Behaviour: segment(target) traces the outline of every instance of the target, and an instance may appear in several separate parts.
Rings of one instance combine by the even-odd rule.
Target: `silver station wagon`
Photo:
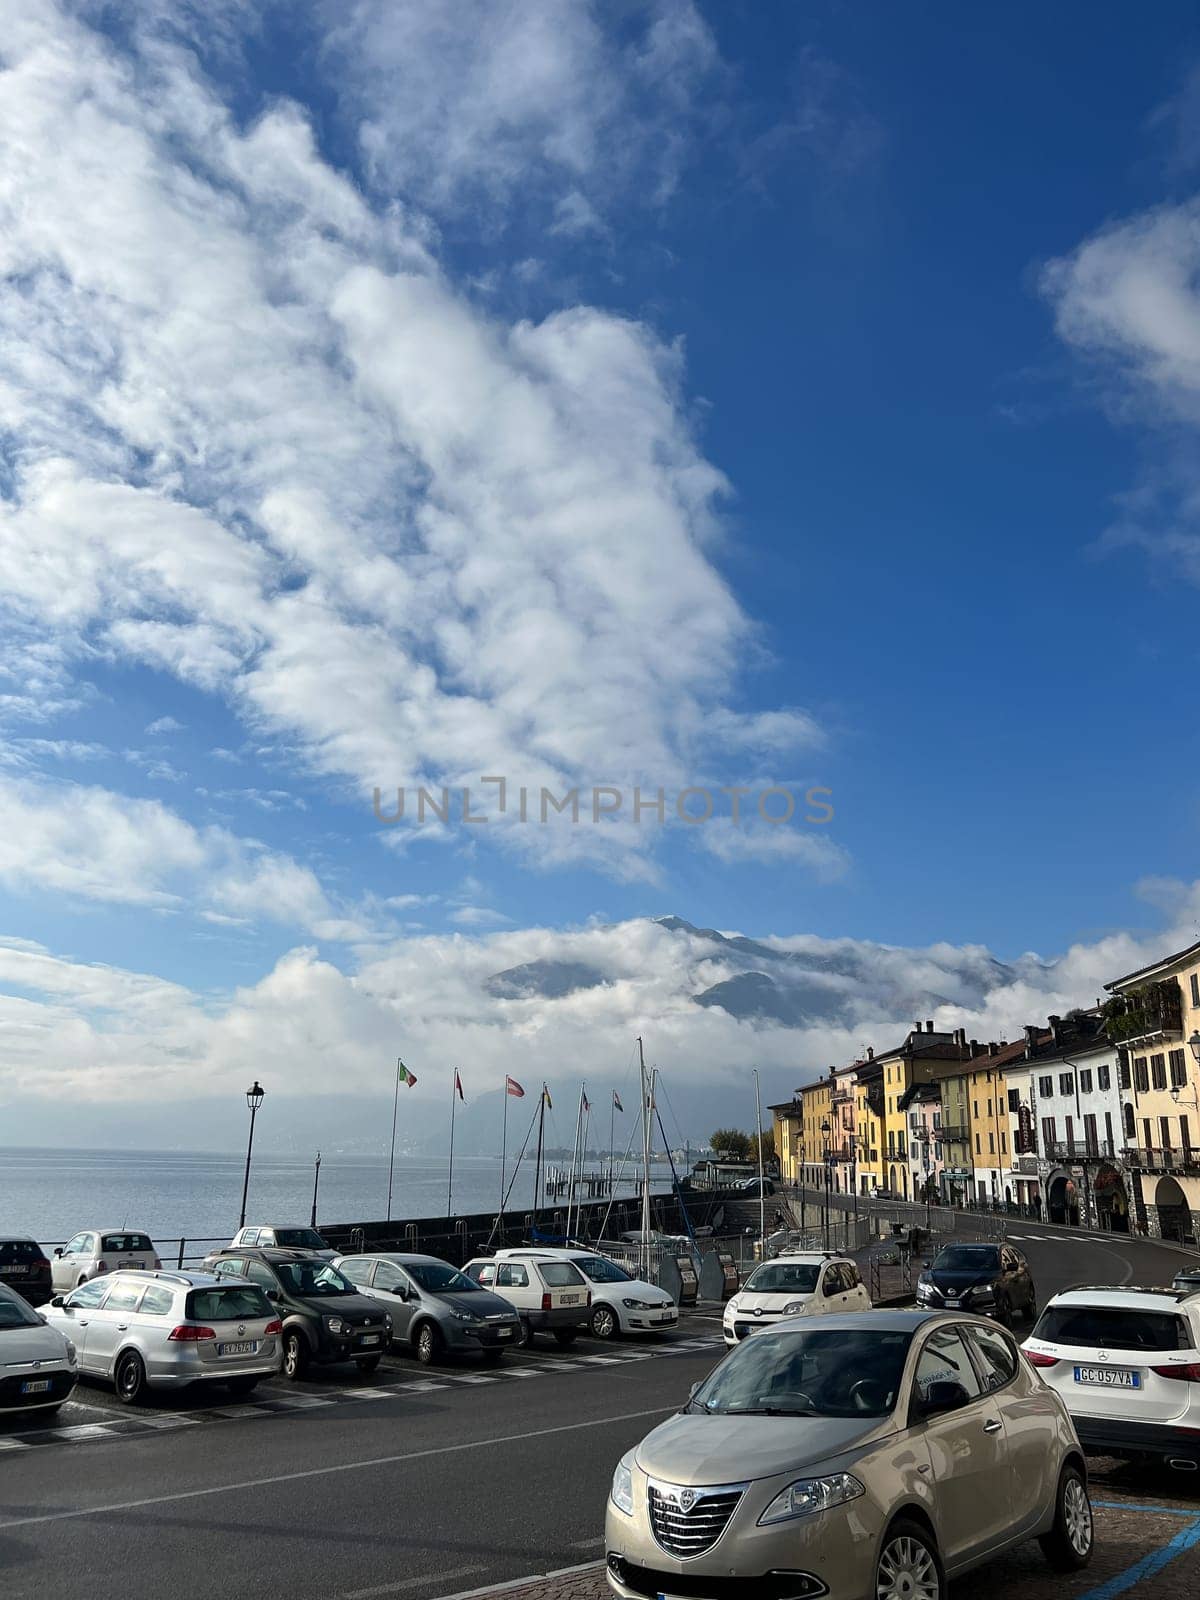
[[[120,1400],[132,1405],[146,1398],[148,1388],[175,1389],[194,1383],[220,1383],[239,1396],[251,1392],[260,1379],[280,1370],[282,1325],[277,1311],[256,1284],[234,1282],[207,1273],[119,1271],[82,1285],[67,1296],[56,1296],[42,1312],[46,1323],[74,1342],[81,1374],[113,1382]]]

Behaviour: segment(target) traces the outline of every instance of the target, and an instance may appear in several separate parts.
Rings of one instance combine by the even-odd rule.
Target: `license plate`
[[[239,1342],[228,1342],[218,1344],[217,1350],[218,1356],[235,1356],[248,1355],[257,1353],[258,1347],[258,1341],[243,1341]]]
[[[512,1338],[514,1329],[509,1328],[503,1328],[498,1330],[497,1331],[497,1338],[503,1339]]]
[[[0,1267],[0,1275],[5,1276],[22,1276],[27,1275],[29,1269],[27,1265],[6,1265]]]
[[[674,1322],[675,1318],[673,1314],[667,1313],[654,1318],[653,1320],[659,1323],[670,1323]]]
[[[51,1387],[51,1380],[35,1380],[24,1382],[21,1387],[21,1394],[32,1394],[48,1392]]]
[[[564,1306],[570,1306],[580,1304],[580,1296],[576,1294],[565,1294],[560,1297],[560,1304]]]
[[[380,1343],[380,1334],[365,1334],[360,1337],[358,1342],[362,1345],[372,1345]]]
[[[1136,1389],[1142,1388],[1140,1372],[1132,1369],[1084,1366],[1074,1366],[1074,1379],[1077,1384]]]
[[[960,1302],[958,1297],[947,1297],[944,1302],[947,1307],[956,1308],[959,1306]]]

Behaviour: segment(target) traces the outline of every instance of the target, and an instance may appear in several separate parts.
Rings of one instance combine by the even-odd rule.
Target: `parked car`
[[[589,1282],[591,1296],[589,1332],[598,1339],[611,1339],[623,1333],[643,1331],[661,1331],[679,1325],[679,1307],[670,1295],[653,1283],[633,1277],[618,1264],[594,1251],[569,1248],[534,1249],[513,1247],[497,1251],[497,1259],[522,1259],[530,1255],[572,1262]]]
[[[14,1234],[0,1235],[0,1282],[18,1291],[30,1305],[38,1306],[51,1297],[52,1289],[50,1262],[39,1245],[31,1237]]]
[[[48,1325],[23,1297],[4,1284],[0,1284],[0,1415],[17,1412],[37,1412],[44,1416],[54,1414],[74,1390],[77,1380],[77,1351],[73,1341]]]
[[[485,1288],[492,1289],[517,1310],[521,1324],[521,1344],[530,1345],[538,1331],[550,1331],[560,1345],[569,1346],[588,1325],[591,1297],[586,1278],[572,1263],[541,1253],[519,1259],[477,1258],[463,1268],[464,1273]]]
[[[739,1186],[740,1197],[758,1198],[760,1196],[773,1196],[777,1192],[775,1183],[769,1178],[765,1178],[760,1181],[758,1178],[751,1178],[742,1182]]]
[[[301,1379],[311,1364],[330,1364],[353,1360],[362,1374],[376,1370],[392,1336],[391,1320],[379,1302],[360,1292],[331,1262],[307,1252],[273,1247],[224,1249],[205,1258],[205,1267],[224,1281],[247,1279],[261,1288],[282,1321],[283,1371],[290,1379]]]
[[[1009,1326],[1015,1316],[1036,1317],[1036,1290],[1027,1261],[1011,1244],[981,1243],[954,1243],[944,1246],[932,1260],[925,1262],[916,1289],[917,1303],[933,1309],[966,1309],[993,1317]]]
[[[424,1364],[435,1363],[444,1353],[481,1352],[488,1360],[499,1361],[505,1349],[519,1345],[523,1336],[520,1318],[512,1305],[440,1258],[416,1254],[388,1253],[337,1257],[334,1264],[363,1293],[381,1302],[392,1319],[392,1343],[406,1346]]]
[[[715,1592],[945,1600],[947,1582],[1035,1536],[1056,1570],[1082,1569],[1092,1556],[1093,1527],[1084,1456],[1065,1406],[1024,1361],[1007,1331],[981,1319],[924,1312],[875,1310],[778,1326],[736,1347],[694,1391],[684,1410],[657,1427],[615,1467],[606,1518],[607,1582],[622,1600],[676,1593],[700,1594],[709,1579]]]
[[[1200,1291],[1200,1265],[1184,1267],[1175,1274],[1172,1283],[1173,1288],[1191,1292]]]
[[[257,1285],[234,1282],[206,1272],[122,1270],[89,1281],[65,1296],[56,1296],[44,1313],[49,1326],[75,1341],[80,1372],[113,1383],[119,1399],[128,1404],[140,1403],[151,1389],[174,1389],[193,1384],[221,1384],[237,1395],[248,1395],[262,1378],[279,1372],[282,1324],[278,1313]]]
[[[54,1249],[51,1265],[52,1288],[56,1294],[68,1291],[98,1276],[117,1270],[131,1269],[158,1270],[162,1265],[150,1236],[146,1233],[121,1228],[86,1230],[77,1234],[65,1245]]]
[[[307,1254],[333,1260],[338,1252],[334,1250],[315,1228],[307,1225],[288,1225],[250,1226],[242,1227],[231,1242],[230,1248],[278,1247],[302,1250]]]
[[[1148,1457],[1191,1472],[1200,1468],[1200,1292],[1188,1289],[1143,1289],[1106,1287],[1078,1287],[1052,1297],[1022,1348],[1045,1382],[1063,1398],[1085,1448],[1091,1453],[1128,1458]]]
[[[740,1290],[724,1306],[722,1329],[726,1346],[732,1346],[785,1318],[870,1310],[871,1298],[852,1259],[818,1252],[787,1252],[757,1266]]]

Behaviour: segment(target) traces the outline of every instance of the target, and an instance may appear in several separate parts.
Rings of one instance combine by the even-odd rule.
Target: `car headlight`
[[[740,1308],[738,1299],[736,1296],[726,1303],[725,1313],[726,1317],[730,1317],[736,1314]]]
[[[66,1343],[67,1362],[71,1366],[77,1365],[77,1348],[71,1340],[67,1338]]]
[[[802,1314],[806,1308],[807,1302],[802,1300],[799,1300],[790,1302],[783,1307],[782,1316],[788,1316]]]
[[[758,1519],[759,1525],[766,1525],[826,1510],[865,1494],[864,1486],[851,1474],[839,1473],[832,1476],[799,1480],[791,1484],[774,1499]]]
[[[338,1317],[330,1317],[326,1319],[326,1324],[329,1332],[335,1336],[342,1336],[349,1332],[349,1326],[344,1320]]]
[[[632,1472],[628,1459],[622,1459],[615,1468],[610,1494],[611,1503],[626,1515],[632,1516],[634,1511]]]
[[[481,1325],[481,1320],[469,1311],[456,1310],[451,1313],[453,1317],[461,1322],[472,1325]]]
[[[654,1309],[653,1303],[633,1298],[623,1298],[622,1305],[627,1309],[634,1310],[632,1309],[645,1310]]]

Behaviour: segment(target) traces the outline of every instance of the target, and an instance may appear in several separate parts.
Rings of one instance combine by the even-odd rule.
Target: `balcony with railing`
[[[1074,1139],[1056,1141],[1046,1147],[1045,1154],[1047,1159],[1061,1161],[1071,1161],[1080,1162],[1117,1159],[1118,1148],[1113,1141],[1105,1139]]]
[[[1178,979],[1171,978],[1147,984],[1114,997],[1104,1005],[1105,1031],[1113,1042],[1128,1046],[1153,1044],[1183,1038],[1183,995]]]
[[[960,1118],[953,1117],[949,1118],[943,1113],[943,1119],[940,1127],[934,1130],[935,1137],[944,1143],[968,1141],[970,1133],[969,1119],[964,1115]]]
[[[1170,1173],[1179,1172],[1191,1174],[1200,1173],[1200,1150],[1190,1147],[1177,1149],[1158,1147],[1127,1147],[1121,1152],[1128,1165],[1146,1171]]]

